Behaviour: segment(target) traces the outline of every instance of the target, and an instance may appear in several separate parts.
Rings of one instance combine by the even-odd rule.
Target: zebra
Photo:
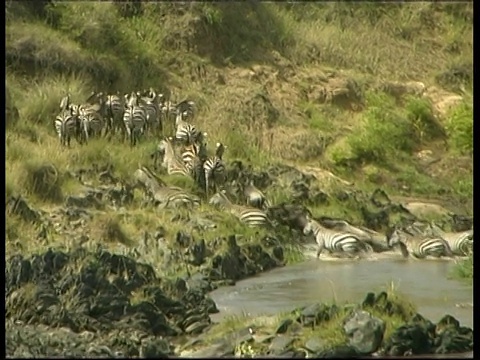
[[[198,137],[196,142],[192,144],[186,145],[183,148],[182,154],[182,158],[185,164],[191,164],[196,158],[200,158],[202,162],[206,160],[208,156],[207,157],[207,152],[205,140],[208,135],[205,131],[204,133],[200,133]]]
[[[471,230],[460,232],[445,232],[434,224],[429,224],[427,230],[427,234],[431,236],[436,236],[440,237],[446,241],[450,247],[453,254],[459,256],[465,256],[469,254],[472,250],[473,246],[473,230]]]
[[[116,134],[119,130],[121,133],[121,135],[125,140],[126,134],[125,124],[123,120],[125,108],[124,101],[118,94],[114,95],[107,95],[105,101],[106,129],[105,133],[111,136]]]
[[[423,259],[427,256],[432,256],[438,258],[444,256],[453,257],[453,254],[448,243],[443,238],[421,235],[415,235],[397,228],[387,234],[387,243],[390,248],[399,247],[404,257],[411,255],[415,258],[419,259]]]
[[[207,143],[203,142],[199,144],[192,144],[184,147],[181,155],[184,163],[187,167],[194,181],[200,189],[204,190],[206,185],[205,173],[203,169],[203,165],[208,157],[206,144]],[[202,136],[206,137],[206,133]]]
[[[66,96],[63,97],[60,102],[60,109],[62,112],[67,110],[68,109],[69,109],[71,102],[71,97],[70,93],[67,93]]]
[[[166,187],[168,185],[157,176],[156,177],[155,173],[145,166],[140,166],[134,173],[133,177],[135,181],[135,187],[141,187],[146,191],[152,194],[162,187]]]
[[[208,198],[208,193],[211,182],[215,188],[215,191],[217,191],[217,187],[221,184],[225,182],[226,178],[225,164],[222,159],[224,152],[226,148],[222,143],[216,143],[216,151],[214,156],[205,160],[203,164],[203,168],[205,175],[205,192]]]
[[[326,225],[328,228],[338,230],[344,232],[355,234],[360,240],[367,244],[371,246],[374,252],[382,252],[389,251],[390,249],[384,240],[386,238],[382,234],[373,230],[364,227],[358,226],[354,226],[344,220],[322,219],[320,221],[322,225]]]
[[[227,209],[230,213],[236,217],[243,223],[250,227],[263,226],[271,224],[266,212],[256,208],[242,206],[234,204],[230,201],[226,195],[225,189],[220,191],[213,195],[209,201],[209,204]]]
[[[60,142],[62,146],[70,146],[71,136],[77,136],[77,132],[78,128],[77,119],[73,116],[71,111],[64,110],[62,113],[57,116],[54,122],[55,129],[59,138]]]
[[[154,193],[155,206],[163,208],[171,207],[188,206],[196,206],[200,205],[200,198],[197,196],[183,189],[176,187],[162,187]]]
[[[104,126],[104,121],[96,114],[86,112],[82,114],[78,117],[79,123],[81,130],[80,137],[81,135],[84,142],[88,142],[89,136],[100,137],[102,133]]]
[[[158,97],[155,91],[151,87],[149,90],[144,92],[143,94],[137,93],[138,96],[140,96],[140,107],[144,108],[147,116],[146,123],[148,131],[152,130],[155,135],[155,132],[158,136],[162,131],[163,133],[163,128],[160,116],[159,102]]]
[[[177,108],[177,113],[175,123],[176,132],[175,135],[176,140],[182,143],[190,144],[194,143],[198,141],[199,132],[195,126],[187,122],[182,119],[182,115]]]
[[[142,166],[135,171],[134,175],[135,181],[136,179],[135,187],[142,187],[153,200],[155,206],[163,208],[169,207],[188,206],[195,206],[200,204],[200,199],[196,196],[178,187],[169,187],[152,171],[148,167]]]
[[[349,256],[363,252],[367,252],[373,248],[359,239],[358,235],[352,233],[334,230],[326,228],[306,214],[306,223],[303,230],[304,235],[309,235],[313,233],[314,236],[318,245],[318,249],[316,254],[317,260],[320,256],[320,255],[324,249],[332,253],[346,254]]]
[[[138,106],[138,101],[137,96],[133,91],[130,96],[126,95],[124,96],[128,99],[126,103],[126,107],[123,118],[127,135],[129,138],[131,146],[135,146],[138,140],[140,134],[142,134],[145,132],[146,120],[146,115],[145,111],[142,107]]]
[[[247,204],[253,206],[257,208],[268,209],[271,205],[269,201],[263,193],[259,189],[255,187],[254,182],[253,180],[250,180],[244,188],[243,190],[244,196],[245,196],[247,200]]]
[[[184,100],[174,106],[180,114],[181,114],[183,119],[193,119],[195,115],[195,103],[192,101],[186,100]]]
[[[191,174],[189,167],[185,164],[181,158],[179,158],[175,152],[173,145],[173,138],[169,137],[162,140],[159,146],[164,150],[163,166],[168,169],[166,170],[169,175],[177,174],[186,176],[190,176]]]

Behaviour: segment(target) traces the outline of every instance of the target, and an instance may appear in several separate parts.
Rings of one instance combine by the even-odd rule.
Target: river
[[[305,262],[276,269],[245,280],[239,281],[235,286],[219,288],[210,294],[221,312],[212,317],[213,321],[218,321],[225,316],[234,314],[267,315],[289,310],[299,306],[320,302],[357,302],[362,301],[367,292],[386,290],[392,285],[416,305],[419,313],[433,321],[437,321],[447,313],[457,318],[463,326],[473,327],[473,287],[460,281],[447,278],[454,263],[450,260],[426,260],[404,259],[396,254],[375,254],[373,259],[351,260],[344,260],[322,257],[318,259],[312,258],[313,250]]]

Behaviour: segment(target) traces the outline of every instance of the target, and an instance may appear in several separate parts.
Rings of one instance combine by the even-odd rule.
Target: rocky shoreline
[[[194,357],[223,356],[240,356],[331,357],[368,355],[374,353],[389,355],[420,354],[445,354],[473,351],[473,330],[460,325],[456,319],[447,315],[435,325],[400,302],[390,300],[386,293],[375,294],[369,293],[362,304],[344,306],[317,304],[298,309],[282,318],[271,321],[267,325],[254,322],[239,329],[217,333],[222,324],[212,324],[209,314],[219,312],[208,294],[214,287],[209,279],[198,274],[187,280],[180,278],[174,280],[157,277],[152,267],[125,256],[112,254],[104,250],[93,252],[80,249],[70,253],[51,250],[28,258],[16,256],[7,261],[6,274],[6,302],[7,356],[15,357],[48,356],[151,357],[189,356]],[[342,317],[338,325],[342,327],[345,343],[329,348],[323,348],[329,343],[315,336],[317,330]],[[386,326],[382,316],[399,318],[403,324],[392,331],[389,337],[384,339]],[[179,339],[189,340],[181,346]]]

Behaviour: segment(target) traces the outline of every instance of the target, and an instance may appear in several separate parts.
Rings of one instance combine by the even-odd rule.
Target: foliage
[[[471,103],[463,102],[452,110],[448,117],[448,121],[446,127],[449,138],[449,141],[452,147],[457,151],[463,154],[467,154],[471,155],[473,152],[473,107]]]

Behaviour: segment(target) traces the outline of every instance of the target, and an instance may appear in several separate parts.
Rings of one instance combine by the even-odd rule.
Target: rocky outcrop
[[[197,357],[206,354],[210,356],[237,356],[244,357],[259,356],[263,357],[338,358],[357,357],[423,355],[428,356],[446,354],[467,354],[473,350],[473,330],[460,326],[457,320],[448,315],[435,324],[414,313],[411,307],[391,298],[383,292],[378,294],[369,293],[361,304],[340,305],[313,304],[293,311],[291,315],[281,319],[273,326],[256,326],[256,319],[252,319],[249,326],[230,332],[221,332],[220,338],[211,340],[212,346],[204,342],[204,335],[192,340],[179,349],[181,357]],[[386,334],[386,321],[391,321],[392,317],[404,323]],[[337,334],[332,347],[331,333]],[[196,350],[191,351],[190,345]],[[211,331],[215,331],[214,325]],[[323,329],[329,329],[328,333]]]

